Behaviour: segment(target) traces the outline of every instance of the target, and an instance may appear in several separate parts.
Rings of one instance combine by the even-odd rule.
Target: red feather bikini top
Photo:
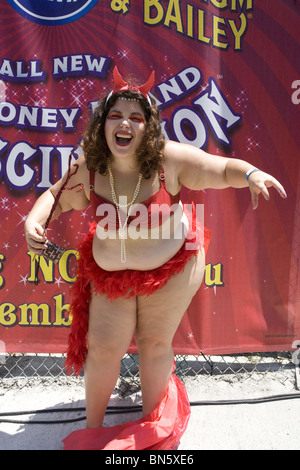
[[[161,184],[159,190],[147,199],[139,203],[134,204],[132,207],[131,215],[128,220],[127,225],[131,224],[138,225],[150,228],[154,225],[155,226],[162,225],[163,222],[173,214],[180,201],[180,192],[173,196],[167,191],[165,183],[165,175],[163,170],[160,170],[159,175]],[[119,222],[116,208],[113,202],[95,193],[94,189],[95,171],[90,171],[90,201],[93,217],[97,224],[102,221],[101,227],[109,226],[109,228],[118,229],[119,227]],[[120,209],[120,213],[123,213],[124,221],[126,220],[127,214]]]

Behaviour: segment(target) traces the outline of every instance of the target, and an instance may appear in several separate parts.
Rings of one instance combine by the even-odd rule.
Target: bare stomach
[[[165,238],[154,238],[149,237],[146,239],[139,238],[133,239],[127,236],[125,243],[126,262],[121,262],[121,241],[117,236],[115,240],[110,237],[101,240],[101,232],[100,237],[96,230],[93,241],[93,256],[97,264],[103,269],[109,271],[114,271],[128,269],[144,271],[154,269],[164,264],[176,254],[185,241],[184,230],[175,233],[171,233],[169,237]]]

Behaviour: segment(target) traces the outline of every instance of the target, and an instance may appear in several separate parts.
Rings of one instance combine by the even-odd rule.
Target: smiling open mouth
[[[125,146],[129,145],[132,139],[132,135],[130,134],[117,133],[115,137],[116,137],[116,141],[117,145],[121,146]]]

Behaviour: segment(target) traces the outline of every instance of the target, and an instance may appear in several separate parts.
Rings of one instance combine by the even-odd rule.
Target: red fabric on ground
[[[187,427],[190,415],[190,405],[186,390],[184,385],[174,373],[170,379],[167,390],[163,399],[153,412],[142,418],[136,421],[130,421],[124,424],[112,427],[103,427],[95,429],[86,429],[75,431],[68,436],[63,440],[64,446],[64,450],[170,450],[176,448]]]

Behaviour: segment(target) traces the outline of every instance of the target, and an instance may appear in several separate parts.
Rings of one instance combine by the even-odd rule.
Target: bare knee
[[[145,356],[153,358],[158,358],[169,354],[172,350],[172,346],[171,341],[165,338],[159,336],[155,336],[143,335],[136,334],[136,343],[138,350],[139,354]]]
[[[88,356],[89,360],[93,360],[97,362],[121,360],[126,352],[127,345],[124,346],[114,339],[106,338],[100,338],[93,335],[89,335],[88,340]]]

